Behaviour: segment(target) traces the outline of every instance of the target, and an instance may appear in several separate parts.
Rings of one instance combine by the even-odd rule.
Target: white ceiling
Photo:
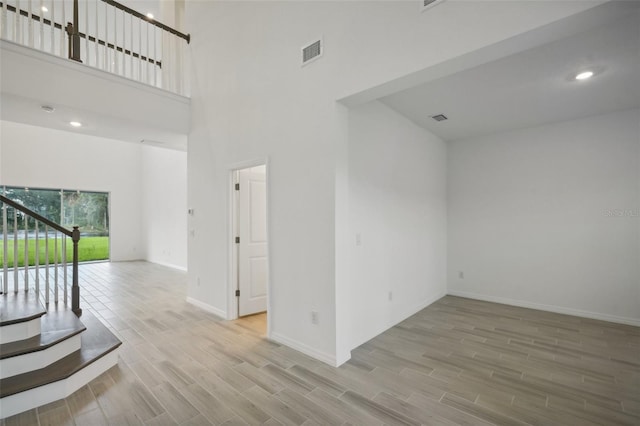
[[[424,128],[449,141],[573,119],[625,109],[640,107],[640,14],[636,11],[623,19],[605,23],[597,28],[463,71],[381,98],[382,102]],[[583,69],[594,69],[599,73],[589,80],[579,82],[572,78]],[[442,113],[448,117],[448,121],[436,122],[430,117]]]

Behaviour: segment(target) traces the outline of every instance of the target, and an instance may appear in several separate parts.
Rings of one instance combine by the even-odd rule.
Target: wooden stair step
[[[92,314],[85,310],[81,318],[82,323],[86,326],[86,330],[81,334],[81,349],[43,368],[3,379],[0,379],[0,398],[2,398],[68,378],[75,373],[116,349],[121,345],[120,340]]]
[[[85,326],[71,310],[60,307],[57,310],[55,306],[50,308],[46,315],[41,317],[41,333],[28,339],[2,344],[0,346],[0,360],[46,349],[54,345],[78,334],[86,330]]]
[[[26,292],[22,291],[17,293],[9,293],[0,295],[0,327],[30,321],[38,318],[46,314],[46,310],[33,292]]]

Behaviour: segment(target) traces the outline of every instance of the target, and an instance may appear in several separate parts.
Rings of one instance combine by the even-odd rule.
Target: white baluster
[[[62,8],[61,15],[62,13],[61,22],[62,27],[61,31],[60,40],[60,45],[59,56],[66,58],[68,57],[66,50],[67,44],[65,36],[66,32],[65,31],[66,21],[65,4],[65,0],[61,1]]]
[[[139,24],[138,33],[139,40],[138,53],[138,60],[139,58],[138,65],[139,63],[138,70],[138,75],[139,73],[138,81],[142,81],[142,28],[142,21],[139,17],[138,20]]]
[[[3,293],[7,294],[8,290],[8,234],[7,211],[7,206],[3,202],[2,211],[3,219],[2,217],[3,237]]]
[[[59,283],[58,264],[58,232],[59,231],[55,230],[54,237],[54,292],[54,302],[57,304],[59,300],[59,291],[58,287]]]
[[[40,298],[40,289],[39,284],[40,280],[39,273],[39,260],[40,262],[39,253],[39,229],[38,222],[36,219],[35,224],[35,256],[34,260],[35,266],[35,286],[36,298]]]
[[[184,94],[184,58],[183,51],[185,43],[179,37],[175,37],[178,44],[177,53],[178,53],[177,62],[177,69],[176,71],[178,84],[177,91],[178,94]]]
[[[90,62],[89,47],[89,36],[90,32],[89,25],[89,0],[84,0],[85,14],[85,62],[88,66]]]
[[[125,54],[126,46],[126,14],[124,10],[122,12],[122,62],[121,60],[122,66],[121,76],[126,76],[126,52]]]
[[[157,28],[154,24],[152,27],[153,35],[153,51],[154,55],[153,78],[153,85],[157,87],[157,72],[158,68],[157,43]]]
[[[159,53],[160,51],[161,61],[162,67],[166,66],[165,65],[164,60],[164,41],[166,33],[164,30],[160,30],[160,46]],[[160,68],[159,69],[159,76],[160,82],[159,87],[164,88],[164,68]]]
[[[8,292],[8,244],[7,215],[7,211],[6,204],[3,203],[2,208],[2,219],[3,241],[3,294]]]
[[[115,74],[119,74],[119,64],[117,47],[118,37],[117,39],[118,34],[117,27],[117,10],[115,7],[113,10],[113,30],[114,34],[113,53],[113,71]]]
[[[39,34],[39,48],[40,50],[44,50],[44,25],[45,13],[43,9],[44,7],[44,0],[40,0],[39,5],[40,3],[39,12],[40,17]]]
[[[99,0],[95,0],[95,36],[96,40],[94,48],[95,48],[95,64],[94,64],[96,68],[99,68],[99,46],[100,46],[98,41],[99,37],[99,21],[98,14]]]
[[[29,242],[28,235],[28,217],[25,213],[24,218],[24,271],[25,275],[24,282],[25,286],[24,290],[28,292],[29,286],[29,247],[28,240]]]
[[[105,7],[104,21],[105,29],[105,36],[104,65],[104,70],[107,71],[109,70],[108,45],[109,44],[108,39],[108,7],[106,3],[104,3]]]
[[[50,18],[51,23],[50,28],[50,48],[49,53],[54,54],[55,54],[55,5],[54,0],[51,0],[50,4],[51,20]]]
[[[48,306],[50,299],[50,289],[49,268],[49,234],[48,227],[49,226],[45,225],[45,302]]]
[[[28,0],[28,21],[27,25],[28,29],[28,46],[32,48],[34,47],[34,41],[33,26],[32,5],[32,0]]]
[[[7,29],[7,1],[5,0],[3,1],[2,2],[2,11],[0,19],[1,29],[1,36],[3,39],[7,39],[8,32]]]
[[[22,43],[21,19],[20,10],[20,0],[16,0],[16,10],[15,14],[14,35],[13,41],[17,43]]]
[[[148,22],[144,22],[146,23],[146,54],[145,73],[145,77],[144,82],[148,84],[150,79],[150,54],[150,35],[149,33],[150,25]]]
[[[129,48],[130,52],[130,63],[129,61],[130,66],[130,70],[129,77],[134,80],[133,66],[134,62],[133,49],[133,39],[134,41],[133,32],[133,15],[129,15],[130,21],[130,44]]]
[[[18,292],[18,236],[17,213],[17,209],[14,208],[14,261],[13,265],[14,273],[14,292]]]
[[[68,284],[67,275],[67,255],[66,248],[67,236],[63,234],[62,239],[62,252],[63,274],[64,296],[64,301],[65,307],[68,303],[68,292],[67,288]]]

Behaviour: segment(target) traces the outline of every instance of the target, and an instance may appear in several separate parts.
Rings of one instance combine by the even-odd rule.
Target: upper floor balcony
[[[125,4],[110,0],[0,0],[0,120],[16,122],[61,130],[77,132],[137,143],[141,142],[185,151],[190,120],[189,61],[189,35],[180,31],[180,1],[134,2],[127,0]],[[132,7],[155,5],[158,13],[155,18],[147,15],[148,10],[136,11]],[[85,124],[82,128],[70,130],[69,121],[80,121]],[[53,114],[43,113],[49,108],[56,110]],[[167,18],[168,25],[157,18]]]
[[[0,35],[2,39],[75,61],[130,79],[188,97],[189,89],[186,68],[186,49],[190,36],[158,21],[150,14],[144,14],[114,0],[1,0],[0,5]]]

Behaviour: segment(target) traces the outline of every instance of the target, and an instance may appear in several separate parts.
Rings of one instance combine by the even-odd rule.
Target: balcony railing
[[[80,62],[102,70],[182,95],[188,95],[186,64],[187,45],[191,37],[113,0],[0,0],[0,38]]]

